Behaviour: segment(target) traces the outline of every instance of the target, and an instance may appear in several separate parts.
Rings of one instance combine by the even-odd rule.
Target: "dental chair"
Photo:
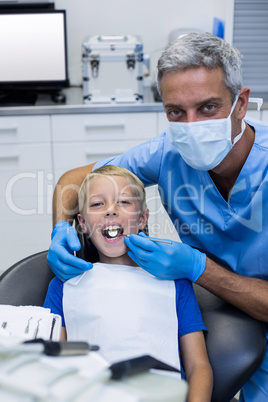
[[[47,260],[47,255],[48,251],[43,251],[29,256],[15,264],[4,272],[0,277],[0,304],[17,306],[24,305],[43,306],[49,284],[54,275],[49,266]]]
[[[214,384],[212,398],[212,402],[227,402],[231,400],[261,364],[265,356],[266,346],[265,332],[262,323],[250,317],[225,301],[197,285],[193,285],[203,318],[208,331],[205,335],[208,353],[214,376]],[[42,306],[44,301],[49,283],[54,276],[47,263],[47,251],[32,255],[15,264],[0,276],[0,304],[21,305],[33,305]],[[77,256],[91,262],[99,261],[97,251],[88,238],[84,236],[77,228],[82,246]],[[208,256],[228,269],[224,263],[213,256]]]

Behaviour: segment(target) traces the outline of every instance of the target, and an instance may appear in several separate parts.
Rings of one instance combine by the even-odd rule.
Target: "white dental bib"
[[[100,354],[111,363],[145,354],[149,354],[162,361],[180,369],[178,343],[178,323],[176,309],[176,293],[174,281],[162,280],[156,278],[139,267],[95,263],[92,269],[77,277],[71,279],[64,284],[63,291],[63,308],[68,340],[83,340],[100,346]]]

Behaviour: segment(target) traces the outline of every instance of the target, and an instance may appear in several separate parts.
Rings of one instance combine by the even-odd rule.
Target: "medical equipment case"
[[[82,45],[83,77],[83,93],[84,103],[139,103],[143,102],[143,87],[144,65],[149,71],[149,58],[143,54],[143,45],[139,37],[130,35],[120,36],[110,36],[94,35],[86,38]]]

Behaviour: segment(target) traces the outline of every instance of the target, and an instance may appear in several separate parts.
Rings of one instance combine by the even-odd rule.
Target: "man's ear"
[[[78,221],[83,232],[83,233],[88,234],[88,229],[86,224],[85,219],[81,214],[78,214],[77,217]]]
[[[149,216],[149,211],[147,207],[144,212],[143,210],[141,217],[140,218],[139,226],[139,230],[143,230],[148,220]]]
[[[247,112],[249,97],[250,93],[250,89],[248,88],[242,88],[240,91],[239,97],[237,103],[237,115],[236,117],[240,120],[242,120],[245,116]]]

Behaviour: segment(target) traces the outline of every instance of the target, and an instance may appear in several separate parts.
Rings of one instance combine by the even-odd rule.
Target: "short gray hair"
[[[158,90],[161,96],[161,89],[160,85],[163,77],[166,73],[177,71],[183,71],[192,68],[206,67],[210,69],[220,67],[223,71],[224,81],[226,88],[230,90],[233,102],[242,87],[241,53],[235,48],[223,40],[210,33],[189,33],[178,38],[166,47],[158,62],[157,69],[157,82]]]

